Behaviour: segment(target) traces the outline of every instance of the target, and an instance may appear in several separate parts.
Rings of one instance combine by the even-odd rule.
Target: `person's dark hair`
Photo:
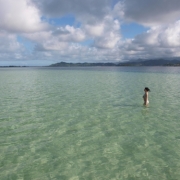
[[[149,91],[151,90],[147,87],[145,87],[146,92],[147,91]]]

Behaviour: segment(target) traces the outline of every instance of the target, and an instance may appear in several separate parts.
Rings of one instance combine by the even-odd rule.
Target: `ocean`
[[[176,180],[180,179],[180,72],[180,67],[101,67],[43,68],[0,68],[0,180],[100,180]],[[144,87],[150,87],[149,100],[150,104],[147,107],[143,106],[143,101]]]

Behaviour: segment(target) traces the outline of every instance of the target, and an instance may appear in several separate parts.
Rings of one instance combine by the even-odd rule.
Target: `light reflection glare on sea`
[[[0,179],[3,180],[11,179],[15,180],[24,179],[41,179],[45,180],[54,179],[72,180],[79,179],[119,179],[126,180],[135,179],[142,180],[146,179],[159,180],[169,180],[179,179],[180,175],[180,126],[179,119],[180,115],[179,111],[180,103],[180,68],[175,67],[96,67],[86,68],[0,68],[0,99],[1,103],[0,110]],[[143,106],[143,90],[146,85],[150,88],[149,99],[150,103],[148,107]]]

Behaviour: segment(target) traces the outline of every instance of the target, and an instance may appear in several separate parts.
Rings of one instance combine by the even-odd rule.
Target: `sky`
[[[0,66],[12,65],[29,66],[39,66],[48,65],[59,62],[120,62],[139,59],[154,59],[161,58],[180,57],[180,0],[100,0],[24,0],[18,0],[18,4],[15,0],[0,0]]]

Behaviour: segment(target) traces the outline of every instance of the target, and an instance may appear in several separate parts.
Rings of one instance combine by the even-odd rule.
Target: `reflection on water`
[[[99,68],[20,68],[0,69],[0,100],[1,98],[0,115],[0,179],[4,180],[9,179],[45,179],[43,180],[55,179],[135,179],[141,180],[148,179],[157,180],[162,179],[166,180],[179,179],[180,175],[179,171],[180,165],[180,137],[179,133],[180,125],[179,121],[180,93],[180,86],[179,82],[180,72],[180,68],[144,67],[123,67]],[[143,90],[146,85],[152,90],[149,94],[150,105],[146,107],[142,105],[143,101],[142,96],[144,92]]]

